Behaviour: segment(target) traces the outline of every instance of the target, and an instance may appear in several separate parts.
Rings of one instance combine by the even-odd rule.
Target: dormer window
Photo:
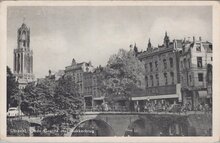
[[[196,50],[197,52],[201,52],[201,45],[199,44],[196,45]]]

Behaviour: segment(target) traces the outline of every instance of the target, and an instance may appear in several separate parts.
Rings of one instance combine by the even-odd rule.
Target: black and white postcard
[[[1,141],[7,141],[62,141],[70,142],[74,141],[105,142],[144,142],[148,141],[165,142],[214,142],[219,141],[219,95],[218,67],[220,42],[219,20],[219,3],[214,1],[192,2],[163,1],[159,2],[120,1],[91,2],[87,1],[75,2],[63,2],[59,1],[49,2],[34,1],[30,2],[24,1],[18,2],[1,2],[1,90]]]

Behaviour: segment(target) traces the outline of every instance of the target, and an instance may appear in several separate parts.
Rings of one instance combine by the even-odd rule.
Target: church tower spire
[[[169,41],[169,36],[167,34],[167,30],[165,33],[164,41],[164,45],[167,49],[169,47],[170,39]]]
[[[148,44],[148,48],[151,48],[152,46],[150,40],[150,39],[149,37]]]
[[[148,40],[147,51],[152,51],[153,49],[150,39],[150,37]]]
[[[33,52],[30,48],[30,30],[24,22],[23,22],[20,28],[18,29],[17,34],[17,48],[14,49],[14,73],[18,79],[19,87],[24,88],[27,83],[32,81],[34,80],[33,69]]]
[[[136,57],[138,54],[138,47],[136,46],[136,42],[134,45],[134,53]]]

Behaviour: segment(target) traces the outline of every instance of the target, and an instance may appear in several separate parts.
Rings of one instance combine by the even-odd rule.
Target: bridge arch
[[[87,119],[78,123],[73,129],[71,132],[71,136],[78,136],[77,131],[81,130],[79,129],[84,129],[94,131],[96,132],[91,135],[96,136],[115,136],[115,134],[113,128],[106,122],[100,119],[92,118],[94,119]],[[85,133],[84,136],[89,136],[89,135]],[[80,136],[83,136],[83,134],[80,134]]]
[[[140,118],[136,120],[131,123],[126,130],[124,136],[158,136],[160,133],[159,127],[153,122],[147,119],[143,118]]]

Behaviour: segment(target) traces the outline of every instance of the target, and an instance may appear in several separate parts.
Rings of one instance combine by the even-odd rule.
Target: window
[[[145,71],[147,72],[148,71],[147,66],[147,62],[145,65]]]
[[[184,57],[184,63],[183,61],[184,67],[185,69],[187,67],[186,63],[187,65],[186,60]]]
[[[149,77],[145,76],[146,87],[148,87],[148,78]]]
[[[158,70],[158,64],[156,60],[155,63],[155,69]]]
[[[164,73],[165,85],[169,84],[168,83],[167,77],[167,73]]]
[[[196,46],[196,51],[201,52],[201,46],[202,45],[198,44]]]
[[[175,73],[171,72],[170,73],[172,84],[174,84],[174,74]]]
[[[198,81],[203,82],[203,73],[198,73]]]
[[[211,61],[213,61],[213,57],[211,57]]]
[[[166,59],[164,59],[163,61],[164,67],[165,70],[167,67]]]
[[[151,86],[154,86],[153,75],[150,76],[151,80],[151,84],[152,82]]]
[[[77,83],[79,80],[79,75],[77,73]]]
[[[152,62],[149,63],[150,67],[150,70],[152,73],[153,69]]]
[[[192,75],[189,75],[188,78],[188,85],[191,85],[191,79],[192,81],[191,76]]]
[[[181,69],[183,69],[183,61],[181,61]]]
[[[207,49],[207,52],[210,53],[212,52],[212,46],[211,43]]]
[[[173,58],[169,58],[170,66],[172,69],[173,65]]]
[[[156,76],[157,86],[159,86],[159,77],[157,73]]]
[[[25,47],[26,46],[26,42],[24,40],[23,42],[23,46]]]
[[[189,75],[189,76],[189,80],[191,83],[192,79],[191,75]]]
[[[202,57],[197,57],[197,67],[202,68]]]

